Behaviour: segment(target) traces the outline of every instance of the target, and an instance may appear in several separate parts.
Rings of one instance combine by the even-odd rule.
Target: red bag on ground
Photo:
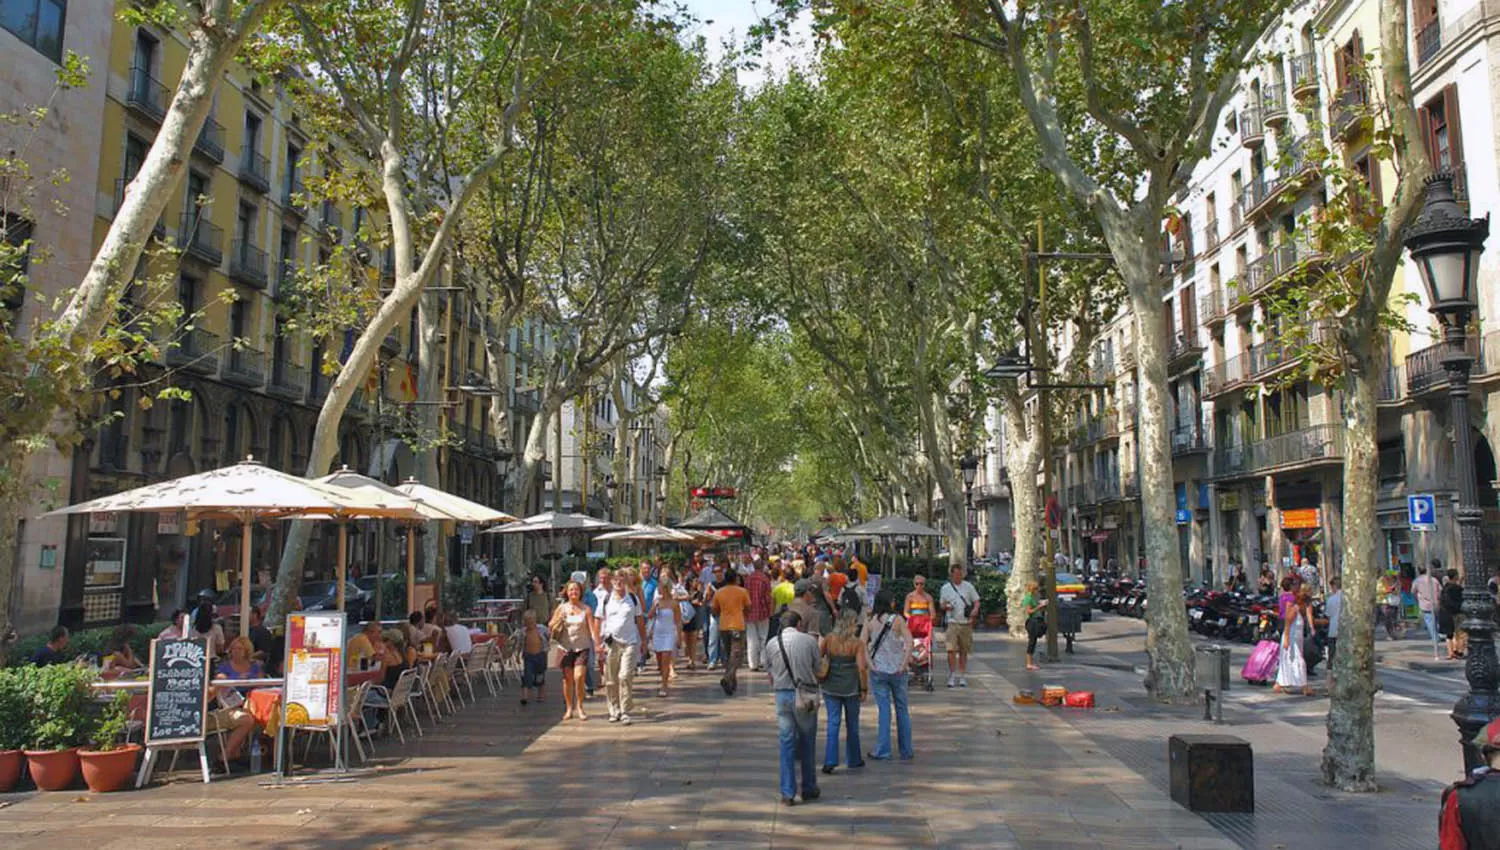
[[[1080,691],[1078,692],[1069,692],[1064,699],[1064,706],[1074,708],[1094,708],[1096,703],[1094,692]]]
[[[1242,669],[1242,678],[1250,682],[1263,682],[1273,680],[1276,676],[1280,648],[1278,643],[1274,641],[1263,640],[1256,645]]]

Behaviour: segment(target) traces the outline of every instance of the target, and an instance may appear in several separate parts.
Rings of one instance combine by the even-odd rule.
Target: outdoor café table
[[[384,678],[384,670],[378,666],[368,670],[348,672],[345,677],[346,689],[352,689],[367,682],[379,684]]]

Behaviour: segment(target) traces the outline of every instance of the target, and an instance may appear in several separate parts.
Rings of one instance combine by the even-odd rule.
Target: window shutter
[[[1444,88],[1442,97],[1444,113],[1447,126],[1449,146],[1454,169],[1460,168],[1464,162],[1462,139],[1459,111],[1458,92],[1456,84],[1450,84]]]
[[[1436,151],[1431,126],[1429,111],[1431,103],[1417,108],[1421,141],[1433,166],[1436,167]]]

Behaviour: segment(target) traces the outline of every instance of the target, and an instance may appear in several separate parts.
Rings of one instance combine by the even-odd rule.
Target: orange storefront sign
[[[1285,530],[1310,529],[1317,529],[1321,527],[1320,509],[1314,508],[1283,510],[1281,514],[1281,528]]]

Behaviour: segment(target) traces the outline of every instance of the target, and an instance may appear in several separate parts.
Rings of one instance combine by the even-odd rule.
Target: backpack
[[[851,610],[858,614],[862,611],[864,601],[857,587],[852,584],[847,584],[841,593],[839,601],[839,606],[841,610]]]

